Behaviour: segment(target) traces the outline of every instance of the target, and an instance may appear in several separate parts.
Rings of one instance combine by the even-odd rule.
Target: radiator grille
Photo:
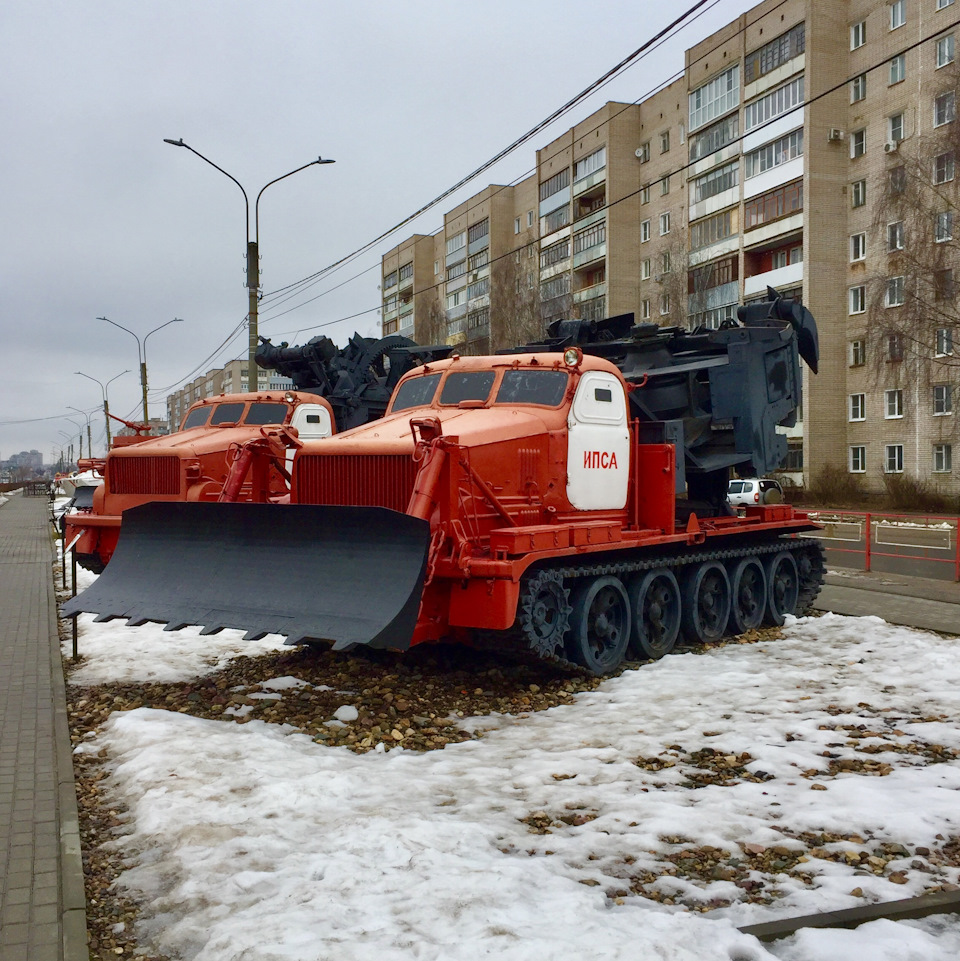
[[[302,455],[297,459],[296,484],[298,502],[306,504],[325,504],[349,506],[382,506],[401,512],[405,511],[412,492],[417,466],[409,454],[401,455]]]
[[[164,457],[144,457],[113,457],[108,459],[108,474],[111,493],[122,494],[180,495],[180,459],[174,456]]]

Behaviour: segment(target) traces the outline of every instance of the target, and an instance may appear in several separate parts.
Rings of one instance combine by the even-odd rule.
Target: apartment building
[[[960,2],[939,0],[766,0],[685,52],[684,77],[634,104],[609,103],[536,152],[536,173],[515,186],[490,186],[446,215],[440,232],[408,239],[383,257],[383,329],[475,350],[522,342],[557,317],[599,318],[626,312],[659,324],[715,327],[735,314],[736,305],[765,297],[768,285],[804,301],[819,322],[821,353],[819,375],[806,371],[803,423],[790,432],[789,468],[807,476],[828,465],[860,475],[866,489],[881,489],[888,474],[913,474],[952,494],[960,491],[952,466],[957,374],[952,364],[958,314],[953,276],[954,156],[957,148],[955,34],[960,28]]]

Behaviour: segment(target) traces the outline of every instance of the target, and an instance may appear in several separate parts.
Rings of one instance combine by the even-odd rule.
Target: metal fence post
[[[866,523],[865,540],[865,571],[870,573],[871,567],[871,544],[872,522],[872,515],[868,512],[865,516]]]

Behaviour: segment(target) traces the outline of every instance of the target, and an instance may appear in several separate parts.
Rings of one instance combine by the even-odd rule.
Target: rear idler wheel
[[[788,551],[782,551],[767,559],[764,567],[767,578],[767,599],[765,623],[772,626],[782,626],[786,616],[796,613],[799,597],[799,577],[797,564],[792,553]]]
[[[612,576],[600,576],[586,580],[575,589],[572,601],[571,627],[568,638],[568,653],[571,660],[598,676],[609,674],[622,664],[630,638],[631,616],[627,592],[619,578]]]
[[[708,561],[693,568],[686,576],[682,592],[682,611],[681,626],[685,639],[692,643],[709,643],[719,640],[725,632],[730,615],[731,599],[730,582],[725,568],[720,562]]]
[[[522,587],[519,609],[519,624],[531,650],[540,658],[549,658],[560,653],[570,622],[571,606],[569,602],[569,590],[564,586],[562,575],[555,571],[543,570],[534,574]]]
[[[679,585],[673,572],[665,567],[647,572],[631,581],[628,590],[632,623],[631,639],[628,648],[630,656],[643,659],[658,659],[671,652],[675,647],[679,633],[681,620],[681,598]]]
[[[767,601],[767,582],[763,566],[757,557],[744,557],[736,563],[730,573],[731,592],[730,633],[739,634],[758,628],[763,622]]]

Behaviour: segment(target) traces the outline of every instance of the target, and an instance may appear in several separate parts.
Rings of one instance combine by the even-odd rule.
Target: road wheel
[[[559,653],[570,623],[571,606],[569,602],[569,590],[564,586],[562,575],[555,571],[543,570],[535,573],[522,587],[519,608],[519,623],[532,651],[541,657],[550,657]]]
[[[764,620],[768,625],[779,626],[783,624],[786,616],[796,612],[799,596],[799,575],[796,561],[790,552],[782,551],[767,559],[765,566],[767,581],[767,597],[766,614]]]
[[[625,655],[630,636],[630,605],[626,590],[619,578],[612,576],[600,576],[589,579],[578,585],[573,594],[568,649],[570,659],[600,677],[610,673],[620,665]]]
[[[675,576],[670,570],[664,568],[650,571],[632,580],[628,588],[632,625],[631,639],[629,649],[631,656],[639,658],[657,659],[671,652],[676,644],[680,628],[681,614],[681,601],[679,585]]]
[[[825,557],[822,545],[819,541],[812,540],[794,554],[797,562],[800,590],[796,611],[796,616],[802,616],[808,614],[822,586],[825,572]]]
[[[687,641],[693,643],[706,643],[719,640],[725,632],[730,612],[731,601],[730,582],[725,568],[720,562],[708,561],[692,568],[684,579],[683,588],[681,592],[682,602],[681,628]]]
[[[757,557],[744,557],[735,565],[730,573],[731,593],[730,633],[739,634],[760,627],[764,617],[767,601],[767,583],[763,566]]]

